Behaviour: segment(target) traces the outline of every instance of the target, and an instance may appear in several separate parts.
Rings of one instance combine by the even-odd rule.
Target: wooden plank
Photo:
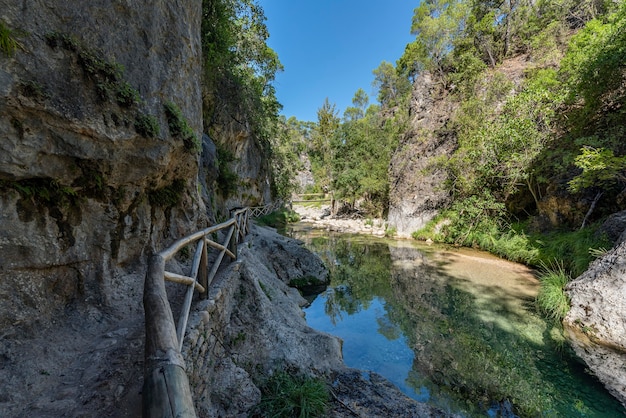
[[[202,250],[204,247],[204,239],[200,239],[196,248],[191,268],[190,275],[194,279],[192,284],[188,287],[183,304],[177,327],[178,348],[182,351],[183,343],[190,310],[193,297],[194,287],[197,282],[198,271],[202,254]]]
[[[185,362],[178,348],[176,333],[173,317],[165,289],[164,275],[165,259],[157,253],[149,258],[144,287],[145,337],[146,341],[145,348],[143,406],[143,416],[148,418],[173,417],[191,418],[196,416],[188,380],[185,371]]]
[[[173,317],[167,295],[163,278],[165,261],[159,254],[150,257],[144,287],[144,303],[146,338],[145,353],[146,357],[145,366],[148,370],[165,362],[179,365],[184,368],[185,364],[184,360],[178,349],[176,333]]]
[[[211,283],[215,275],[216,274],[220,264],[226,251],[225,250],[221,252],[220,253],[215,261],[211,270],[208,276],[208,285],[210,286]],[[229,232],[225,241],[225,244],[230,241],[231,238],[233,234],[235,228],[233,225],[229,231]]]
[[[221,244],[215,242],[208,239],[207,240],[207,245],[218,250],[222,251],[226,251],[226,254],[230,257],[234,259],[236,258],[236,255],[234,254],[229,250]]]
[[[200,293],[206,292],[206,288],[198,283],[194,278],[182,275],[167,271],[164,271],[164,279],[168,281],[189,286],[193,284],[196,290]]]
[[[175,242],[167,248],[158,253],[166,260],[168,260],[172,257],[181,249],[188,244],[219,230],[227,228],[235,223],[235,219],[232,218],[220,224],[206,228],[188,236],[182,238]]]
[[[204,292],[199,292],[201,299],[208,299],[208,263],[207,244],[209,240],[205,237],[204,239],[205,245],[203,246],[201,259],[199,268],[198,277],[198,284],[204,288]]]

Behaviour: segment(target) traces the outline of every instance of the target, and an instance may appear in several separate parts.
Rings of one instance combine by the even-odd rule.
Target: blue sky
[[[322,105],[326,97],[335,104],[340,116],[351,103],[354,93],[361,87],[370,97],[370,104],[377,101],[371,84],[374,78],[372,72],[383,60],[394,64],[402,54],[406,45],[415,38],[409,34],[413,12],[420,0],[258,0],[259,4],[263,7],[270,36],[267,44],[275,50],[285,68],[284,72],[278,74],[275,84],[278,100],[283,106],[282,114],[287,117],[294,116],[299,120],[317,121],[317,111]]]

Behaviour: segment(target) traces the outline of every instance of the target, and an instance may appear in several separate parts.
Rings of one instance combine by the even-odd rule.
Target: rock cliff
[[[201,8],[190,1],[172,3],[167,1],[19,2],[2,0],[2,18],[20,46],[12,56],[0,55],[0,182],[0,250],[3,254],[0,270],[0,325],[25,324],[40,317],[49,317],[55,309],[81,299],[112,307],[120,297],[120,277],[142,261],[144,254],[168,239],[179,237],[192,230],[206,218],[197,190],[198,155],[196,151],[202,126],[199,76],[201,68],[199,29]],[[185,132],[171,128],[177,122]],[[177,112],[167,112],[166,104]]]
[[[587,365],[614,396],[626,406],[626,323],[625,319],[626,311],[626,241],[623,241],[600,258],[593,262],[588,270],[567,285],[566,291],[571,300],[571,308],[563,323],[571,343],[579,357],[583,359]]]
[[[198,191],[199,149],[202,144],[208,155],[214,148],[207,137],[201,144],[202,116],[201,89],[200,3],[188,0],[178,2],[135,0],[73,2],[54,0],[43,2],[0,0],[0,19],[18,48],[11,54],[0,51],[0,263],[0,378],[5,389],[0,397],[0,416],[137,416],[136,407],[141,385],[143,348],[143,312],[141,304],[146,254],[202,226],[212,217]],[[209,181],[216,176],[214,154],[201,159]]]
[[[436,215],[441,208],[449,202],[449,196],[440,186],[446,179],[446,172],[432,166],[433,159],[439,156],[450,155],[456,147],[456,136],[446,131],[446,125],[452,118],[455,107],[453,102],[444,98],[445,91],[428,72],[421,74],[414,83],[410,106],[411,128],[403,139],[392,157],[389,171],[390,179],[390,197],[388,223],[390,228],[395,228],[399,237],[410,237],[411,233],[421,228]]]

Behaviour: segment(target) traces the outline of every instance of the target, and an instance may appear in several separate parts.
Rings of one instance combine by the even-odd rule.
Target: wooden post
[[[145,380],[142,393],[143,399],[143,418],[196,418],[187,376],[185,370],[177,365],[167,364],[153,370],[145,376]]]
[[[168,417],[182,417],[187,418],[196,417],[188,379],[185,370],[185,362],[178,348],[178,344],[173,317],[167,296],[164,282],[165,260],[161,255],[157,254],[150,257],[144,285],[145,337],[146,335],[145,353],[143,401],[143,416],[147,418]]]
[[[238,233],[236,234],[232,233],[233,232],[234,232],[231,228],[231,235],[230,235],[228,243],[228,249],[235,257],[231,260],[233,261],[237,260],[237,247]]]
[[[199,284],[203,286],[206,292],[200,293],[200,299],[207,299],[209,290],[208,287],[208,268],[207,241],[206,236],[203,240],[205,245],[203,246],[198,275],[198,280]]]

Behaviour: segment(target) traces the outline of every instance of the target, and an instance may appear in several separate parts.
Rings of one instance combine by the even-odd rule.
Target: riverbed
[[[468,417],[499,416],[613,417],[626,415],[624,409],[585,368],[570,350],[558,326],[545,320],[535,311],[534,300],[538,290],[538,282],[532,270],[479,251],[422,244],[408,240],[393,240],[367,235],[339,234],[307,224],[292,225],[286,234],[304,241],[306,246],[321,256],[331,271],[332,283],[323,293],[310,296],[311,305],[305,309],[306,320],[311,327],[343,338],[344,361],[349,366],[382,374],[410,397]]]

